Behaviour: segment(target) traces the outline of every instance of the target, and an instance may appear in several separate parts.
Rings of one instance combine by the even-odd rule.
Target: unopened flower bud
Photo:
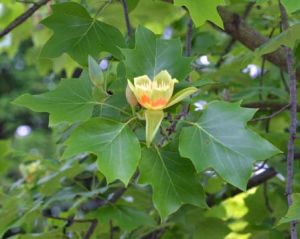
[[[130,105],[133,107],[135,107],[138,103],[138,102],[135,96],[128,85],[127,84],[126,91],[126,97],[127,101],[129,104]]]

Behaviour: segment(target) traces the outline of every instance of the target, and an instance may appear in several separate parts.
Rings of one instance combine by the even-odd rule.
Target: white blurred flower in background
[[[201,65],[204,66],[202,65],[206,66],[211,64],[211,62],[209,61],[207,56],[205,55],[201,56],[196,60],[196,63],[199,65]]]
[[[167,40],[172,38],[173,33],[173,29],[170,27],[166,27],[163,33],[162,38],[162,39],[166,39]]]
[[[257,65],[253,64],[249,64],[247,67],[242,70],[243,73],[248,74],[249,74],[250,77],[253,78],[253,79],[258,77],[259,75],[260,77],[261,71],[261,70]]]
[[[194,103],[194,104],[196,108],[195,107],[195,111],[200,111],[204,109],[205,107],[206,104],[207,106],[207,102],[203,100],[200,100]]]
[[[107,59],[102,59],[99,64],[99,66],[101,69],[102,70],[106,70],[108,68],[109,62]]]
[[[30,126],[26,125],[22,125],[18,127],[17,128],[15,132],[16,137],[23,137],[28,136],[31,132],[32,130]]]

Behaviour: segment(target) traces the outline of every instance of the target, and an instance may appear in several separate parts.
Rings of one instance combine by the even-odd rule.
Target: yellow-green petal
[[[135,88],[133,84],[132,84],[130,80],[126,80],[128,81],[128,85],[130,89],[134,94],[135,92]]]
[[[149,147],[157,132],[159,128],[164,116],[164,112],[161,110],[147,110],[149,109],[145,110],[146,128],[146,143],[147,147]]]
[[[186,88],[176,93],[171,99],[165,108],[169,107],[179,102],[190,95],[196,92],[198,89],[194,87],[189,87],[187,88]]]

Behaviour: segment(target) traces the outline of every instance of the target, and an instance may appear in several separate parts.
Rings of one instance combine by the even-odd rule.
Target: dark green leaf
[[[199,172],[211,167],[224,179],[228,182],[241,189],[245,190],[249,178],[252,172],[252,164],[257,160],[264,160],[271,157],[281,152],[269,142],[245,127],[247,121],[252,118],[256,111],[255,109],[251,109],[241,108],[239,103],[229,103],[216,101],[208,105],[203,114],[197,122],[191,123],[192,127],[187,127],[183,129],[180,135],[180,141],[179,148],[182,156],[191,159],[197,170]]]
[[[132,78],[138,76],[144,75],[148,75],[152,80],[161,70],[166,70],[170,73],[173,78],[180,80],[184,79],[191,70],[190,66],[191,58],[182,57],[181,52],[181,44],[179,39],[175,40],[165,40],[157,38],[154,33],[147,29],[143,27],[138,27],[136,34],[136,42],[135,49],[121,49],[125,57],[124,63],[126,67],[127,75],[128,78]]]
[[[292,195],[293,199],[293,203],[291,207],[290,206],[286,214],[278,223],[278,224],[287,223],[293,221],[299,221],[300,219],[300,193],[296,193]]]
[[[202,188],[196,177],[193,166],[187,159],[181,158],[177,152],[167,148],[161,149],[156,148],[156,149],[151,148],[149,149],[144,148],[142,151],[142,160],[140,166],[140,182],[150,184],[153,189],[153,197],[154,205],[163,219],[177,210],[184,204],[191,204],[202,207],[206,207],[205,196]]]
[[[94,118],[76,128],[69,138],[66,142],[67,148],[64,154],[64,157],[69,157],[84,152],[97,154],[97,162],[99,170],[104,174],[108,182],[109,183],[119,178],[126,186],[134,173],[140,159],[140,147],[138,139],[136,137],[128,127],[126,123],[122,123],[100,118]]]
[[[50,115],[49,120],[49,124],[52,125],[62,122],[75,123],[73,122],[84,121],[91,117],[94,105],[92,94],[91,86],[89,80],[85,78],[86,79],[65,79],[61,81],[57,88],[52,91],[38,95],[25,94],[17,98],[13,103],[19,105],[24,106],[34,111],[39,112],[48,112]]]
[[[59,56],[64,53],[68,53],[72,58],[82,65],[87,65],[88,55],[95,57],[102,51],[110,52],[115,57],[120,59],[122,56],[119,47],[124,47],[125,45],[124,39],[119,30],[110,25],[106,24],[91,17],[89,14],[80,4],[72,2],[68,2],[64,3],[58,4],[52,6],[53,14],[41,22],[55,33],[54,34],[45,45],[40,56],[45,57],[54,58]]]

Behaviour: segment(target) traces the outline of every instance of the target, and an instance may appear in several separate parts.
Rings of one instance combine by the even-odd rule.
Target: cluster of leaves
[[[180,6],[186,6],[195,25],[192,35],[192,52],[194,56],[209,55],[212,62],[217,62],[228,39],[204,22],[208,20],[222,26],[216,7],[226,3],[220,0],[209,1],[175,0],[173,5],[162,1],[134,0],[128,1],[128,10],[132,25],[136,28],[134,36],[125,38],[122,3],[118,1],[109,1],[99,4],[87,0],[80,4],[75,1],[51,5],[51,14],[42,21],[33,38],[48,39],[41,44],[38,40],[33,40],[34,48],[27,51],[28,59],[40,50],[38,67],[42,75],[49,71],[49,64],[55,73],[64,69],[64,77],[52,90],[39,94],[25,93],[13,101],[14,107],[24,106],[36,112],[47,112],[52,133],[43,133],[43,138],[35,134],[26,139],[0,140],[0,160],[4,166],[0,168],[4,179],[0,196],[0,217],[7,219],[0,223],[0,236],[5,238],[15,234],[15,238],[60,238],[64,233],[67,238],[82,238],[92,230],[94,220],[99,221],[92,233],[92,238],[109,238],[113,235],[123,238],[146,238],[150,235],[165,238],[283,238],[287,228],[286,222],[299,219],[297,209],[300,202],[298,194],[295,194],[295,203],[284,218],[285,207],[283,182],[276,178],[272,184],[257,188],[209,209],[207,203],[211,195],[220,200],[235,187],[245,191],[256,163],[264,168],[265,163],[257,163],[268,159],[268,166],[284,173],[282,156],[274,157],[285,150],[288,122],[286,114],[266,123],[258,121],[247,126],[258,110],[241,107],[241,99],[247,104],[262,99],[274,102],[286,102],[288,96],[283,84],[276,79],[279,72],[274,66],[268,65],[269,74],[261,74],[259,83],[241,72],[250,59],[257,62],[262,55],[273,51],[283,44],[297,48],[298,25],[294,25],[288,32],[279,34],[252,54],[245,54],[245,49],[239,44],[221,67],[198,63],[195,57],[182,57],[182,42],[181,38],[165,39],[160,36],[164,28],[171,25],[175,35],[181,37],[185,35],[189,17]],[[145,122],[143,118],[143,109],[136,107],[133,111],[124,96],[128,79],[147,74],[151,79],[162,70],[167,70],[172,76],[180,81],[175,92],[189,85],[197,86],[200,91],[181,104],[168,108],[159,133],[149,148],[145,144]],[[261,1],[261,9],[257,9],[251,18],[255,27],[262,28],[261,24],[273,27],[280,19],[266,18],[263,23],[257,19],[268,6],[278,14],[274,1]],[[228,6],[238,10],[244,9],[245,1],[231,1]],[[300,6],[287,0],[283,2],[291,14]],[[201,100],[209,101],[202,111],[196,111],[194,105]],[[80,65],[80,75],[71,77],[73,70]],[[190,110],[183,121],[180,116],[186,107]],[[108,63],[108,67],[98,67],[99,61]],[[37,147],[45,151],[30,154]],[[280,220],[281,226],[270,230]],[[13,158],[20,165],[18,170],[13,162]],[[10,10],[10,4],[5,2],[3,6]],[[157,11],[158,20],[151,14]],[[259,135],[264,134],[272,143]],[[230,92],[230,99],[227,99],[226,92]],[[13,171],[9,176],[4,171]],[[26,64],[32,64],[32,59]]]

